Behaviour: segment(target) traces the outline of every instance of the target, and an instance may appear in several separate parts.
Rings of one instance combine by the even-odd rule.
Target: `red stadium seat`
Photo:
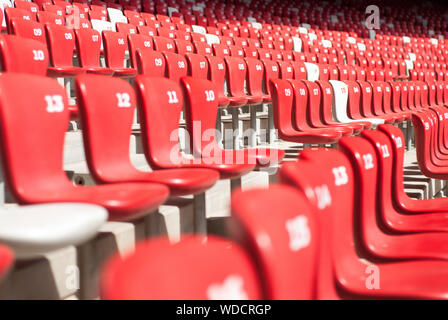
[[[27,38],[39,41],[46,45],[47,43],[44,27],[42,24],[36,21],[13,18],[11,22],[11,29],[13,34],[18,36]]]
[[[30,39],[22,38],[18,36],[9,35],[5,35],[0,38],[1,63],[2,69],[3,72],[26,73],[45,76],[47,72],[49,58],[47,49],[45,45],[38,41]]]
[[[257,266],[262,266],[262,276],[264,280],[268,299],[314,299],[316,282],[316,264],[318,256],[318,234],[315,212],[309,205],[304,195],[291,187],[282,185],[274,185],[267,189],[253,189],[245,192],[235,191],[232,195],[232,214],[241,226],[232,230],[232,237],[238,239],[247,239],[248,250],[252,250],[252,256],[256,257]]]
[[[100,74],[107,75],[113,75],[114,71],[112,69],[106,68],[100,66],[101,37],[99,32],[93,29],[79,29],[75,30],[76,40],[76,44],[78,55],[78,59],[81,67],[88,73]]]
[[[154,210],[168,198],[169,188],[159,184],[128,183],[88,187],[76,186],[67,178],[66,173],[62,170],[64,137],[68,124],[69,118],[67,98],[65,90],[58,82],[52,79],[33,75],[6,73],[0,76],[0,84],[3,89],[0,93],[0,115],[1,128],[0,132],[2,141],[1,150],[5,175],[11,193],[19,203],[24,204],[54,202],[81,202],[95,204],[105,207],[109,212],[109,218],[113,220],[129,220],[146,214]],[[48,144],[48,136],[52,136],[52,142]],[[32,103],[35,107],[29,108]],[[33,161],[28,161],[31,156]],[[28,94],[18,94],[24,92]]]
[[[48,69],[48,76],[55,77],[63,77],[67,78],[74,77],[79,74],[85,72],[82,68],[73,66],[73,53],[75,49],[75,36],[74,31],[63,26],[46,24],[46,31],[50,57],[50,61],[51,65]]]
[[[166,238],[152,239],[138,245],[133,253],[123,258],[119,256],[114,257],[105,265],[101,278],[101,298],[108,300],[139,300],[186,299],[217,300],[238,299],[236,300],[259,299],[263,298],[256,268],[248,254],[236,244],[215,236],[208,236],[205,242],[203,237],[189,236],[174,245]],[[159,275],[168,273],[173,275],[169,277],[163,277]],[[178,265],[182,265],[180,271]]]
[[[158,77],[164,77],[166,74],[166,63],[165,58],[161,52],[153,51],[154,50],[137,49],[136,52],[138,73],[140,74],[153,76]]]
[[[132,78],[137,74],[137,70],[133,68],[129,68],[125,66],[125,54],[128,49],[127,36],[121,33],[110,31],[103,31],[102,35],[103,37],[106,66],[114,71],[114,76],[122,78]]]

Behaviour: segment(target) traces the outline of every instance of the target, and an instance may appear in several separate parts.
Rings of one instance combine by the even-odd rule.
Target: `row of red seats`
[[[51,202],[84,202],[100,205],[108,209],[110,220],[129,220],[151,212],[167,199],[168,195],[175,196],[200,193],[212,186],[218,178],[236,178],[258,167],[270,166],[281,161],[285,151],[274,149],[247,149],[241,150],[221,149],[214,140],[203,141],[205,135],[215,128],[217,108],[213,84],[209,81],[187,77],[182,78],[191,135],[195,157],[181,161],[184,156],[172,152],[180,148],[173,145],[171,134],[176,131],[183,102],[181,88],[169,79],[137,77],[136,82],[141,104],[141,118],[147,158],[157,171],[143,172],[134,168],[129,159],[129,140],[137,98],[131,85],[123,80],[99,75],[81,75],[76,78],[76,91],[87,162],[92,176],[99,185],[91,187],[74,186],[62,170],[62,151],[68,119],[67,96],[63,88],[53,79],[39,76],[14,73],[6,73],[0,76],[2,91],[0,98],[2,117],[3,164],[10,191],[20,204]],[[160,120],[170,108],[174,108],[172,122]],[[25,155],[33,156],[33,162],[29,164]],[[193,126],[199,121],[201,125],[199,132]],[[52,136],[52,143],[48,144],[47,136]],[[31,101],[35,107],[29,108]],[[19,94],[27,91],[27,95]],[[28,130],[18,130],[24,127]]]
[[[232,196],[233,227],[228,229],[230,239],[187,237],[174,246],[164,239],[149,240],[137,246],[135,252],[125,257],[117,256],[111,259],[104,268],[101,280],[102,297],[106,299],[367,299],[377,298],[391,299],[445,299],[448,291],[446,241],[446,199],[415,200],[408,197],[403,189],[404,138],[401,130],[391,125],[380,125],[376,131],[366,130],[358,137],[342,137],[339,142],[339,150],[325,149],[308,149],[301,152],[298,161],[284,164],[279,173],[281,185],[275,185],[265,190],[235,191]],[[172,268],[182,261],[183,265],[181,272]]]

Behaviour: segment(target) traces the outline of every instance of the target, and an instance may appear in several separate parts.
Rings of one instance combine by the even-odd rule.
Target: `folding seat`
[[[136,49],[136,58],[138,74],[148,75],[156,77],[164,77],[166,74],[166,62],[163,53],[157,51],[141,49]]]
[[[294,70],[293,66],[290,62],[284,61],[278,61],[277,64],[278,62],[280,73],[280,78],[283,79],[287,80],[288,79],[294,79]]]
[[[267,93],[265,94],[271,95],[269,81],[272,80],[279,79],[280,77],[280,72],[278,63],[275,61],[261,59],[262,63],[263,63],[265,72],[264,73],[264,77],[263,81],[264,85],[263,92]]]
[[[176,52],[179,54],[185,55],[187,53],[194,53],[194,47],[192,43],[188,41],[180,39],[176,39],[174,40],[176,48]]]
[[[45,32],[43,25],[36,21],[13,18],[11,21],[11,28],[12,34],[22,37],[31,39],[39,41],[46,45],[46,41]]]
[[[209,68],[207,59],[202,55],[193,53],[186,53],[185,55],[188,65],[188,75],[194,78],[204,79],[208,79]]]
[[[113,8],[110,4],[107,9],[107,13],[109,17],[109,21],[113,24],[115,25],[115,23],[120,22],[128,23],[127,22],[127,18],[126,18],[121,10],[122,9]]]
[[[274,122],[275,126],[278,131],[279,138],[286,141],[296,142],[310,144],[327,144],[335,143],[341,137],[341,133],[331,130],[325,130],[315,129],[307,131],[299,131],[294,120],[296,105],[295,96],[300,94],[298,92],[294,92],[291,82],[286,80],[275,79],[270,81],[270,86],[273,108]]]
[[[63,7],[56,5],[47,4],[43,4],[42,7],[43,11],[54,13],[59,16],[64,17],[65,17],[65,6]]]
[[[123,259],[121,256],[116,255],[107,262],[101,276],[101,298],[107,300],[135,300],[192,299],[211,300],[234,299],[243,300],[263,298],[258,272],[248,253],[237,244],[214,236],[208,236],[205,242],[201,236],[187,236],[178,243],[172,245],[168,238],[151,239],[137,245],[135,251]],[[183,265],[182,269],[171,273],[173,266]],[[170,274],[169,278],[160,275]],[[154,257],[154,261],[147,257]]]
[[[147,26],[137,26],[138,33],[146,36],[150,36],[152,37],[157,35],[157,32],[155,28]]]
[[[215,56],[225,58],[223,57],[230,56],[230,50],[228,46],[224,44],[221,44],[216,43],[212,44],[213,51]]]
[[[51,65],[48,69],[47,75],[53,77],[59,77],[70,78],[86,71],[82,68],[73,66],[73,53],[75,49],[75,35],[72,29],[54,24],[47,24],[45,27],[46,30],[47,40],[50,56],[50,61]]]
[[[175,38],[178,39],[190,42],[192,42],[191,32],[176,31],[173,33],[175,34]]]
[[[176,31],[165,28],[163,28],[159,27],[157,30],[158,36],[164,38],[166,38],[174,40],[176,37],[175,32]]]
[[[30,12],[26,10],[22,9],[7,7],[4,10],[5,20],[8,33],[12,33],[11,30],[11,22],[13,18],[17,19],[28,20],[35,20],[35,15],[34,15]]]
[[[145,26],[145,22],[143,18],[127,17],[128,23],[137,27],[138,26]]]
[[[306,67],[304,63],[300,61],[294,61],[292,63],[294,70],[294,79],[299,80],[303,80],[307,79],[307,71]]]
[[[361,244],[370,255],[382,260],[389,259],[411,260],[436,258],[447,260],[444,244],[448,235],[444,232],[435,232],[428,223],[431,217],[421,217],[417,222],[418,217],[410,218],[401,218],[390,207],[388,212],[379,213],[384,209],[377,200],[376,190],[372,186],[378,186],[378,162],[376,153],[372,145],[367,141],[358,137],[344,137],[339,140],[339,148],[350,160],[353,164],[353,168],[356,188],[355,199],[360,225],[358,226],[360,235],[359,236]],[[439,222],[438,228],[446,232],[447,224],[442,222],[442,217],[436,218],[432,217],[432,228]],[[389,150],[386,151],[387,145],[381,145],[381,158],[390,156]],[[399,221],[390,220],[397,217]],[[398,226],[399,230],[393,228]],[[410,228],[406,232],[406,227]],[[399,226],[401,221],[403,225]]]
[[[264,49],[257,49],[257,50],[260,60],[272,60],[272,56],[271,55],[270,50]]]
[[[109,218],[113,220],[127,220],[141,216],[156,209],[168,197],[168,188],[158,184],[136,184],[132,183],[85,187],[74,186],[62,169],[64,139],[69,119],[67,97],[64,88],[56,81],[49,78],[32,75],[5,73],[0,76],[0,82],[3,89],[0,93],[1,132],[3,163],[3,168],[10,192],[20,204],[42,203],[49,202],[81,202],[95,204],[105,207],[109,212]],[[48,136],[52,136],[52,143],[48,143]],[[32,104],[37,108],[28,108]],[[28,161],[30,157],[34,158],[32,162]],[[32,136],[27,132],[33,132]],[[28,94],[19,94],[24,92]]]
[[[126,35],[118,32],[108,31],[103,31],[102,33],[104,46],[105,58],[106,66],[114,71],[114,75],[123,78],[132,78],[137,74],[137,70],[133,68],[129,68],[125,67],[126,62],[125,59],[125,55],[128,48],[128,43]]]
[[[264,103],[268,103],[272,101],[270,95],[264,93],[263,90],[264,66],[262,62],[258,59],[246,58],[247,74],[247,78],[246,89],[250,95],[258,100],[260,100]]]
[[[193,32],[192,29],[191,25],[190,25],[183,23],[182,24],[178,23],[176,25],[176,29],[180,32],[189,33]]]
[[[137,30],[136,26],[128,23],[118,22],[116,24],[116,31],[125,34],[137,34]]]
[[[101,36],[97,30],[91,29],[79,29],[75,31],[76,39],[76,43],[78,58],[80,65],[87,73],[91,73],[107,75],[111,75],[115,72],[111,69],[102,67],[100,64]]]
[[[223,149],[219,146],[214,138],[210,138],[210,142],[205,145],[201,142],[204,132],[211,132],[208,130],[214,130],[216,126],[216,117],[218,109],[218,103],[214,89],[216,87],[212,81],[201,79],[196,79],[189,77],[182,77],[181,83],[184,90],[185,104],[185,111],[186,115],[188,132],[190,133],[190,145],[194,153],[202,156],[213,157],[218,161],[224,161],[224,164],[231,164],[235,163],[242,164],[255,164],[259,167],[267,167],[277,163],[281,162],[285,154],[284,150],[268,148],[240,149],[236,150],[232,149]],[[196,120],[202,124],[199,131],[194,126]],[[207,92],[206,95],[199,94],[202,92]]]
[[[226,65],[224,60],[222,57],[212,56],[206,56],[209,64],[209,80],[215,84],[215,91],[216,89],[215,99],[217,100],[219,107],[223,107],[223,108],[228,106],[230,102],[224,90],[226,74]]]
[[[248,66],[245,60],[243,59],[232,57],[226,57],[225,60],[227,68],[227,84],[229,89],[230,97],[228,97],[231,107],[235,106],[236,107],[246,105],[259,105],[265,101],[266,95],[262,93],[261,88],[263,73],[263,65],[258,61],[248,61],[252,63],[251,68],[251,75],[248,74]],[[246,77],[248,80],[251,76],[252,84],[247,83],[248,90],[251,94],[247,95],[245,89],[245,83]],[[252,95],[249,87],[251,84],[256,94]],[[256,75],[253,74],[255,71]]]
[[[37,14],[37,19],[40,23],[44,25],[48,24],[52,24],[61,26],[65,26],[65,19],[64,17],[51,12],[39,11]]]
[[[176,50],[174,41],[171,39],[158,36],[154,36],[156,37],[153,37],[154,45],[155,50],[156,50],[160,52],[170,52],[174,53],[175,51]]]
[[[174,53],[170,52],[163,52],[163,56],[165,57],[167,72],[166,74],[168,78],[178,83],[182,77],[187,76],[188,72],[188,68],[187,61],[184,55]]]
[[[200,42],[205,43],[207,42],[206,37],[204,34],[198,33],[193,31],[191,34],[192,41],[196,42]]]
[[[246,194],[239,190],[233,193],[231,203],[232,215],[235,219],[238,226],[230,230],[233,239],[248,239],[247,248],[255,258],[256,265],[263,266],[261,276],[265,283],[267,299],[314,299],[317,273],[318,243],[318,229],[317,218],[305,195],[292,187],[284,185],[275,185],[266,190],[258,189],[249,190]],[[259,241],[262,236],[271,240],[269,248]],[[278,214],[272,216],[274,211]]]
[[[194,42],[195,52],[198,54],[205,56],[209,56],[213,55],[212,47],[206,43],[204,42]]]
[[[102,12],[104,11],[96,10],[92,10],[88,12],[89,16],[90,21],[91,20],[95,20],[108,21],[107,13]]]
[[[88,154],[86,158],[90,171],[98,183],[143,182],[157,182],[169,186],[171,196],[177,196],[201,193],[215,184],[220,175],[216,171],[207,169],[186,169],[158,170],[150,172],[140,171],[133,166],[129,157],[129,139],[132,129],[132,123],[136,106],[136,99],[134,91],[131,85],[123,80],[114,78],[89,75],[77,77],[76,83],[77,95],[82,123],[84,144]]]
[[[179,123],[178,122],[183,106],[182,92],[179,84],[169,79],[159,79],[152,77],[144,77],[138,76],[136,79],[138,100],[140,101],[140,119],[143,133],[142,138],[144,151],[147,159],[153,168],[165,169],[172,168],[209,168],[219,171],[221,179],[233,178],[237,178],[245,174],[254,169],[254,165],[248,164],[226,163],[222,163],[221,158],[216,159],[204,157],[200,158],[194,157],[188,157],[182,154],[179,149],[178,136]],[[159,111],[164,109],[164,113]],[[162,118],[166,120],[161,121]]]
[[[320,251],[317,277],[319,281],[316,290],[317,299],[366,298],[432,298],[445,296],[448,284],[439,280],[442,274],[446,272],[445,262],[434,259],[422,261],[396,261],[375,259],[367,250],[363,250],[357,233],[359,221],[354,217],[359,215],[359,210],[355,206],[354,191],[359,189],[355,181],[351,163],[347,157],[339,151],[328,149],[307,150],[300,153],[298,162],[285,163],[279,171],[280,181],[297,187],[302,193],[306,194],[308,199],[315,209],[320,229]],[[366,282],[366,272],[372,275],[372,270],[376,270],[381,276],[381,284],[373,290]]]
[[[33,20],[37,19],[36,18],[36,14],[39,10],[39,6],[36,4],[32,2],[24,1],[16,1],[18,2],[14,2],[16,8],[24,10],[31,14],[34,18]]]

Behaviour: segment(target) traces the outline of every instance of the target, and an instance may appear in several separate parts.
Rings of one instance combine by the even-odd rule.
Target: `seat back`
[[[154,50],[136,49],[137,65],[137,69],[139,74],[148,75],[156,77],[164,77],[166,74],[166,63],[165,58],[161,52],[153,51]]]
[[[4,72],[27,73],[45,76],[47,72],[49,58],[46,46],[39,41],[12,35],[5,35],[0,36],[1,70]]]
[[[140,34],[128,34],[128,40],[131,66],[136,69],[138,64],[137,61],[137,50],[139,49],[143,51],[146,50],[153,50],[154,48],[152,37]]]
[[[135,92],[130,84],[124,80],[113,77],[87,74],[76,77],[76,91],[78,107],[83,129],[83,139],[86,152],[86,158],[91,174],[99,181],[104,183],[115,182],[120,178],[120,172],[126,180],[127,172],[134,172],[135,168],[130,164],[129,149],[130,139],[136,104]]]
[[[125,66],[125,56],[128,49],[127,36],[124,34],[118,32],[108,31],[106,30],[102,32],[103,38],[104,50],[105,56],[105,60],[107,67],[114,69],[123,69]]]
[[[185,105],[186,126],[190,136],[190,144],[192,152],[196,155],[200,156],[205,148],[219,150],[220,148],[216,142],[216,123],[218,107],[216,84],[208,80],[202,79],[197,79],[190,77],[182,77],[181,83]],[[210,155],[210,149],[205,153]]]
[[[226,98],[226,93],[225,95],[224,89],[226,74],[226,68],[224,59],[220,57],[210,56],[206,56],[209,63],[209,80],[215,84],[216,95],[217,93],[216,98],[221,99]]]
[[[64,17],[61,16],[51,12],[49,12],[41,11],[37,13],[37,19],[40,23],[44,25],[48,24],[52,24],[56,25],[63,26],[65,25],[65,21]]]
[[[11,28],[14,35],[39,41],[46,45],[46,41],[45,32],[44,28],[42,24],[36,21],[32,20],[24,20],[19,18],[13,18],[11,21]]]
[[[392,179],[392,186],[396,187],[396,191],[404,190],[404,185],[403,180],[404,174],[403,170],[404,164],[404,156],[405,152],[404,141],[405,141],[403,133],[399,128],[392,125],[386,124],[382,124],[378,126],[378,130],[382,132],[388,137],[390,144],[393,163],[392,172],[393,172]],[[400,195],[402,192],[395,192],[395,194]]]
[[[400,83],[390,81],[389,84],[391,88],[391,96],[392,94],[391,103],[391,109],[395,112],[399,112],[403,111],[401,108],[401,93],[402,91]]]
[[[336,80],[329,80],[333,90],[333,100],[332,107],[333,113],[336,117],[337,120],[341,122],[345,122],[349,120],[347,115],[348,113],[348,95],[349,97],[348,87],[346,83],[342,81]]]
[[[186,59],[184,55],[177,54],[172,52],[168,52],[166,51],[162,53],[165,58],[167,69],[167,77],[172,80],[173,80],[178,83],[182,77],[187,76],[188,72],[188,68]]]
[[[106,264],[101,277],[101,299],[112,300],[120,299],[131,300],[152,300],[177,299],[222,300],[235,299],[240,300],[259,299],[263,297],[256,268],[249,255],[238,245],[218,237],[208,236],[206,242],[201,236],[187,236],[174,245],[166,238],[152,239],[137,245],[134,252],[124,259],[118,255],[114,257]],[[160,274],[170,274],[170,277],[161,277]]]
[[[159,51],[160,52],[170,52],[175,53],[175,49],[176,50],[174,41],[171,39],[158,36],[154,36],[153,38],[155,50]]]
[[[335,122],[333,118],[332,112],[333,96],[333,90],[331,85],[328,81],[320,80],[316,82],[319,86],[320,88],[321,96],[320,111],[322,122],[326,124],[330,124]]]
[[[183,98],[181,89],[178,83],[170,79],[144,76],[138,76],[135,78],[137,98],[139,103],[139,109],[142,137],[142,141],[146,157],[151,166],[155,168],[167,168],[176,167],[179,163],[175,161],[181,158],[179,147],[179,120],[183,106]]]
[[[245,81],[247,73],[247,67],[244,59],[237,57],[226,57],[224,58],[226,65],[227,69],[226,76],[228,89],[230,96],[237,97],[246,97],[245,90]]]
[[[23,9],[9,7],[5,7],[4,10],[6,25],[8,33],[12,33],[11,24],[11,22],[13,18],[17,19],[28,20],[28,21],[35,20],[35,14]]]
[[[290,81],[281,79],[270,80],[270,90],[272,93],[272,97],[273,115],[275,128],[278,130],[280,138],[282,135],[286,135],[289,133],[297,131],[293,126],[293,118],[295,114],[294,107],[294,89],[291,84]]]
[[[373,97],[372,102],[373,100],[372,108],[373,114],[379,116],[385,113],[383,112],[384,92],[384,86],[383,82],[379,81],[372,81],[371,84],[373,93],[372,95]]]
[[[266,94],[271,95],[269,82],[271,81],[269,80],[275,80],[280,78],[279,75],[280,75],[279,66],[277,62],[271,60],[261,59],[264,65],[265,72],[264,73],[263,90]]]
[[[73,30],[66,27],[53,24],[47,24],[45,26],[47,37],[47,41],[49,49],[51,65],[55,67],[73,67],[73,53],[75,49],[75,36]]]
[[[42,76],[13,73],[2,73],[0,77],[0,117],[1,151],[3,170],[10,191],[19,203],[28,203],[39,202],[43,195],[57,193],[60,188],[71,184],[63,170],[63,151],[65,134],[69,120],[68,103],[65,90],[56,80]]]
[[[101,36],[99,32],[93,29],[75,29],[76,41],[76,45],[78,54],[78,58],[81,66],[86,68],[93,67],[100,67],[100,60],[101,40]]]
[[[388,137],[385,133],[378,130],[365,130],[361,132],[361,136],[370,142],[374,149],[375,149],[378,169],[378,184],[377,182],[378,205],[382,212],[393,212],[395,211],[392,200],[392,186],[394,186],[393,175],[394,162],[396,162],[392,148],[392,145]],[[376,165],[370,163],[369,156],[364,159],[364,169],[370,165]]]
[[[232,214],[241,226],[241,228],[232,228],[233,238],[238,239],[244,239],[247,247],[255,258],[265,284],[267,299],[310,299],[314,297],[316,281],[316,265],[318,253],[318,233],[316,220],[313,210],[308,203],[306,197],[293,187],[282,185],[274,185],[267,189],[253,189],[245,192],[237,191],[232,194]],[[276,212],[275,216],[271,212]],[[269,242],[269,246],[264,245]]]
[[[185,56],[188,64],[189,76],[196,78],[204,79],[208,79],[209,69],[209,65],[207,60],[203,55],[192,53],[186,53]]]
[[[264,95],[262,88],[263,83],[264,69],[264,65],[260,60],[252,58],[246,58],[247,74],[247,89],[250,94],[254,96],[259,96]]]
[[[321,114],[321,104],[322,96],[320,86],[315,82],[310,81],[306,80],[302,80],[305,84],[307,88],[308,94],[308,103],[306,108],[307,112],[307,118],[309,123],[314,127],[322,127]]]
[[[361,105],[360,111],[361,109],[361,114],[365,117],[374,117],[372,111],[373,95],[373,91],[372,87],[370,83],[366,81],[358,81],[359,87],[360,85],[361,99]]]

